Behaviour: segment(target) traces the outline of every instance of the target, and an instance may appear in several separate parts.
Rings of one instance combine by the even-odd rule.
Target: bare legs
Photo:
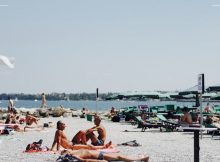
[[[82,131],[80,131],[73,137],[72,142],[74,144],[82,144],[86,145],[87,143],[86,137],[86,133],[85,132],[81,130]]]
[[[92,144],[96,144],[97,143],[97,139],[96,135],[92,132],[91,132],[87,134],[86,135],[86,140],[88,141],[90,139]]]

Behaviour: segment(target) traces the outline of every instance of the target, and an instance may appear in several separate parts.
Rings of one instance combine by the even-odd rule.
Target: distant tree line
[[[63,93],[52,93],[48,94],[45,94],[47,100],[96,100],[96,93],[69,93],[71,94]],[[41,100],[41,94],[26,94],[22,93],[16,94],[18,93],[9,94],[3,93],[1,94],[0,95],[0,100],[7,100],[9,96],[10,97],[13,99],[24,100]],[[114,94],[112,93],[100,93],[99,95],[99,99],[104,100],[107,98],[111,97]]]

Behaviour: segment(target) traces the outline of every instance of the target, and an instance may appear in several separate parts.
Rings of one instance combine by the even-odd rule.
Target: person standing
[[[12,112],[13,108],[14,108],[14,103],[12,99],[10,98],[12,97],[8,97],[8,111],[9,113]]]
[[[41,96],[42,98],[42,103],[41,108],[46,108],[47,106],[46,101],[46,97],[44,93],[43,92]]]

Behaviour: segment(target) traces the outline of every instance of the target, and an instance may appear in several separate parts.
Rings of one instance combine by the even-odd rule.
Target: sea
[[[194,103],[196,102],[187,102],[167,101],[152,100],[146,101],[127,101],[122,100],[112,101],[92,101],[88,100],[72,101],[61,100],[57,101],[47,101],[47,106],[50,108],[60,107],[61,104],[64,108],[76,109],[74,110],[80,110],[84,107],[90,110],[91,111],[106,111],[111,109],[111,107],[115,107],[117,109],[134,106],[145,105],[149,106],[147,107],[154,106],[161,106],[170,104],[174,104],[178,106],[184,106],[191,107],[196,104]],[[41,101],[27,100],[15,100],[14,102],[15,108],[26,108],[30,109],[35,108],[40,108],[41,106]],[[8,104],[8,100],[0,100],[0,109],[5,108],[7,108]],[[205,107],[207,103],[203,101],[202,105]],[[211,104],[215,105],[220,103],[214,102]]]

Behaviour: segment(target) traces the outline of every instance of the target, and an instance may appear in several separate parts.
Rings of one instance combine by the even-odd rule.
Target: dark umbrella
[[[218,85],[211,86],[206,89],[207,92],[220,92],[220,84],[216,84]]]
[[[192,87],[180,92],[179,93],[180,96],[188,95],[192,94],[195,95],[195,107],[199,107],[200,106],[199,99],[198,85],[196,85]]]

